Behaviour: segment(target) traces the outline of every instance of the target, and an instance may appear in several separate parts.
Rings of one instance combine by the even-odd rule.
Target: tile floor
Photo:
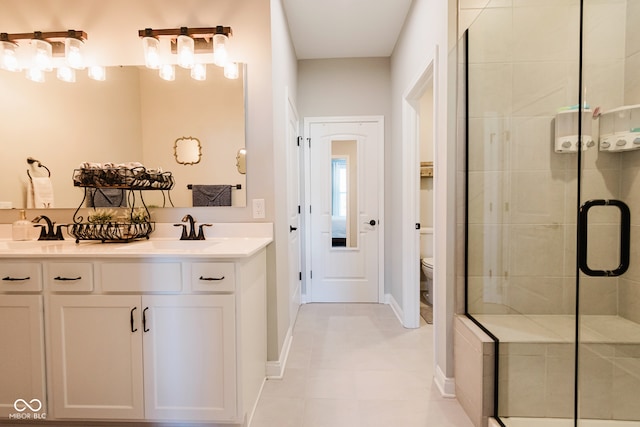
[[[420,329],[403,329],[389,306],[380,304],[309,304],[301,306],[294,332],[292,345],[283,380],[267,380],[250,427],[474,427],[457,400],[442,398],[433,382],[433,326],[422,322]]]

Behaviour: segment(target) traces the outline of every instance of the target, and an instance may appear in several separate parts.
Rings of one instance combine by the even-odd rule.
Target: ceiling
[[[361,57],[389,57],[392,53],[410,7],[412,0],[283,0],[283,3],[296,53],[298,59],[342,58]]]

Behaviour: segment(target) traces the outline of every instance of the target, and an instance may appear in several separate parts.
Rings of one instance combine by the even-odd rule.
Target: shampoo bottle
[[[12,236],[13,240],[30,240],[30,232],[32,225],[26,218],[26,214],[25,210],[20,210],[20,219],[16,221],[12,225]]]

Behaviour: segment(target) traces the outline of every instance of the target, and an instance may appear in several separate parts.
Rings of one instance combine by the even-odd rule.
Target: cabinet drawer
[[[42,290],[42,269],[40,263],[26,262],[4,262],[0,264],[0,292],[38,292]]]
[[[101,281],[103,291],[108,292],[179,292],[182,288],[182,267],[180,262],[108,262],[110,263],[99,263],[99,274]]]
[[[191,286],[193,291],[218,292],[233,292],[235,289],[235,275],[234,264],[229,262],[196,262],[191,264]]]
[[[93,268],[91,263],[87,262],[58,262],[54,263],[45,263],[45,278],[47,288],[53,291],[58,292],[93,291]]]

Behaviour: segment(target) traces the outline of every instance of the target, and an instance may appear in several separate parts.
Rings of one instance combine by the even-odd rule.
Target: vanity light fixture
[[[235,62],[228,62],[224,67],[224,76],[228,79],[238,79],[239,77],[239,71],[238,64]]]
[[[188,31],[187,27],[181,27],[180,34],[177,38],[177,47],[178,65],[184,68],[189,69],[193,69],[195,62],[195,43],[193,38],[188,35]]]
[[[69,66],[62,66],[57,69],[57,78],[62,81],[66,82],[71,83],[76,81],[76,76],[75,69]]]
[[[17,43],[8,40],[8,35],[5,33],[0,33],[0,68],[13,72],[20,71],[19,63],[16,51],[18,46]]]
[[[206,64],[200,63],[196,63],[191,70],[191,77],[195,80],[199,81],[203,81],[206,80]]]
[[[45,80],[45,71],[39,68],[36,67],[26,68],[26,78],[29,80],[39,83],[43,83]]]
[[[182,67],[192,70],[191,77],[197,80],[204,80],[206,76],[206,63],[212,62],[217,65],[224,67],[228,61],[227,41],[232,34],[232,28],[223,26],[196,28],[182,27],[174,29],[157,29],[147,28],[138,31],[138,35],[142,38],[145,58],[145,65],[149,68],[161,68],[162,64],[177,64]],[[159,54],[161,38],[168,38],[170,42],[171,53],[176,54],[178,58],[163,57]],[[197,61],[206,55],[210,56],[208,60]],[[233,76],[232,72],[228,75]]]
[[[52,45],[49,41],[42,39],[42,32],[35,32],[33,38],[30,43],[32,52],[31,55],[32,60],[31,65],[32,68],[36,68],[43,71],[52,71],[53,67],[53,49]]]
[[[88,67],[88,77],[92,79],[92,80],[101,81],[105,81],[106,79],[106,70],[104,66],[95,65]]]
[[[22,69],[27,69],[27,78],[36,81],[44,81],[44,72],[58,68],[57,73],[59,79],[66,81],[75,81],[75,70],[85,69],[85,64],[83,52],[85,39],[87,41],[87,34],[80,30],[46,32],[36,31],[32,33],[18,33],[12,34],[0,33],[0,68],[11,71],[18,71]],[[18,49],[30,50],[29,63],[21,65],[18,53]],[[59,66],[56,58],[64,58],[64,65]],[[21,46],[23,40],[25,47]]]
[[[163,64],[160,68],[159,75],[163,80],[170,81],[174,81],[175,79],[175,66],[172,64]]]
[[[213,37],[213,58],[214,64],[220,67],[224,67],[227,63],[228,59],[228,54],[226,46],[228,36],[223,33],[216,33]]]

